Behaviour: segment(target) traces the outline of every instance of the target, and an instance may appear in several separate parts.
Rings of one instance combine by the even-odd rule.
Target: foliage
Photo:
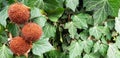
[[[17,0],[20,2],[30,7],[31,13],[31,15],[30,20],[42,26],[43,32],[43,34],[41,38],[37,42],[33,43],[33,47],[28,56],[30,56],[27,58],[120,58],[120,26],[120,1],[118,0]],[[9,20],[7,12],[8,8],[11,4],[15,2],[14,0],[0,0],[0,57],[3,58],[19,58],[18,56],[14,56],[12,52],[10,51],[9,46],[8,40],[9,40],[8,32],[11,32],[13,36],[17,36],[21,34],[17,33],[20,32],[18,25],[17,25],[13,23]],[[24,56],[20,56],[20,58],[25,58]]]

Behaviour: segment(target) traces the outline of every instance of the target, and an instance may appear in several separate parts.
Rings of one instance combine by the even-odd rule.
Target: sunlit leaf
[[[83,14],[81,13],[82,14],[75,15],[71,17],[74,24],[77,28],[84,29],[88,27],[87,24],[87,20],[89,19],[87,14]]]
[[[74,12],[79,3],[79,0],[66,0],[66,7],[67,7],[73,10]]]
[[[120,49],[120,36],[118,36],[116,40],[116,43],[115,43],[118,48]]]
[[[40,9],[35,7],[34,6],[31,10],[31,19],[36,18],[41,16]]]
[[[90,53],[91,49],[93,46],[93,41],[88,39],[83,41],[82,42],[82,46],[84,50],[86,53]]]
[[[35,19],[34,18],[34,22],[40,25],[41,27],[45,26],[46,21],[47,21],[45,17],[41,16],[39,17]]]
[[[115,44],[111,43],[110,45],[109,43],[109,47],[107,53],[107,57],[110,58],[119,58],[120,56],[120,52]]]
[[[49,38],[52,37],[54,37],[56,32],[56,27],[48,23],[47,22],[43,29],[44,33],[45,36]]]
[[[70,48],[68,49],[69,51],[69,56],[70,58],[74,58],[80,55],[81,55],[82,51],[83,51],[83,47],[81,45],[81,41],[79,40],[77,41],[72,41],[71,45],[67,48]]]
[[[84,8],[85,6],[87,11],[91,11],[94,10],[94,14],[93,17],[95,21],[94,20],[94,25],[103,23],[107,17],[109,15],[113,16],[117,16],[118,11],[120,6],[120,1],[118,0],[84,0]]]
[[[98,26],[95,26],[89,29],[90,36],[91,35],[93,35],[96,39],[100,39],[100,38],[102,35],[101,29],[100,31]]]
[[[49,51],[52,50],[53,50],[53,46],[50,44],[48,40],[50,38],[46,38],[42,37],[41,39],[40,37],[40,40],[34,43],[33,42],[33,46],[32,50],[33,54],[40,56],[44,53]]]
[[[119,9],[118,17],[115,18],[115,29],[120,35],[120,27],[119,29],[120,25],[120,11]]]
[[[8,12],[7,14],[8,7],[9,6],[5,7],[1,12],[0,10],[0,24],[2,24],[5,28],[7,24],[6,20],[8,17]]]
[[[0,48],[0,58],[13,58],[13,54],[10,50],[9,48],[4,45],[1,47]]]
[[[82,57],[85,58],[99,58],[100,55],[97,53],[89,53],[91,54],[86,54]]]
[[[69,32],[71,37],[74,38],[76,34],[77,30],[73,23],[74,22],[70,22],[65,24],[65,29],[68,29]]]

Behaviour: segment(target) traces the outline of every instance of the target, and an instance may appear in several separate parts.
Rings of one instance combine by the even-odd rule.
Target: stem
[[[68,16],[68,21],[70,21],[71,17],[69,13]]]
[[[26,58],[28,58],[28,53],[26,53],[24,54]]]
[[[9,39],[12,40],[12,35],[9,31]]]

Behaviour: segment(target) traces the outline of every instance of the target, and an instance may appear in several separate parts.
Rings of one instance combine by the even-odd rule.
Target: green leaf
[[[108,15],[116,16],[117,15],[116,12],[117,14],[120,6],[119,3],[120,5],[120,1],[116,0],[84,0],[84,4],[83,2],[84,6],[84,8],[85,6],[87,11],[91,11],[94,10],[94,14],[93,17],[95,21],[94,20],[94,25],[98,24],[102,24],[100,23],[104,22]]]
[[[120,52],[115,44],[111,43],[110,42],[109,47],[107,53],[107,57],[110,58],[119,58],[120,56]]]
[[[94,58],[96,57],[86,54],[85,55],[83,58]]]
[[[0,43],[0,48],[2,45],[2,43]]]
[[[107,14],[103,6],[102,8],[101,8],[95,12],[93,16],[94,20],[94,25],[96,25],[104,22],[107,17]]]
[[[72,21],[65,24],[65,29],[68,29],[69,32],[71,37],[74,38],[75,38],[75,36],[77,33],[77,28],[81,29],[85,29],[89,26],[87,26],[87,21],[85,20],[89,19],[87,14],[79,13],[81,14],[75,15],[74,15],[70,18],[72,18]]]
[[[20,31],[18,25],[11,23],[9,24],[8,25],[8,31],[11,32],[12,35],[14,36],[18,36]]]
[[[0,24],[0,33],[4,31],[4,29],[5,29],[3,25]]]
[[[53,1],[49,0],[46,0],[44,1],[45,5],[44,10],[46,11],[49,19],[53,22],[57,22],[58,20],[62,15],[64,11],[63,5],[61,5],[61,1],[63,3],[62,1],[52,0]]]
[[[39,0],[22,0],[21,2],[28,6],[33,7],[34,7],[35,3]]]
[[[87,14],[79,13],[81,14],[75,15],[71,17],[74,24],[77,28],[84,29],[88,27],[87,24],[87,19],[89,19]]]
[[[31,18],[29,19],[33,19],[41,16],[40,9],[35,7],[31,8]]]
[[[53,51],[48,51],[50,52],[46,53],[46,58],[68,58],[68,54],[67,56],[66,54],[61,52],[58,50],[51,50]]]
[[[23,56],[15,56],[15,58],[26,58],[26,57],[22,55]]]
[[[8,38],[4,36],[0,35],[0,43],[6,43],[8,40]]]
[[[40,56],[44,53],[54,49],[52,45],[50,44],[48,40],[50,39],[48,38],[43,37],[41,38],[40,39],[40,40],[34,43],[33,42],[33,46],[32,50],[33,54]]]
[[[44,27],[46,22],[46,18],[42,16],[39,17],[35,19],[34,18],[34,22],[38,24],[42,27]]]
[[[48,23],[47,22],[43,29],[44,33],[45,36],[49,38],[51,37],[55,37],[56,31],[56,27]]]
[[[110,40],[112,36],[111,37],[110,29],[106,26],[102,27],[104,26],[102,26],[98,29],[101,30],[102,34],[107,37],[105,38],[109,40]]]
[[[100,41],[97,41],[94,45],[94,53],[98,52],[100,48]]]
[[[37,55],[30,55],[33,56],[35,58],[44,58],[44,56],[43,55],[39,56]]]
[[[79,0],[66,0],[66,7],[70,8],[71,9],[75,12],[75,10],[79,3]]]
[[[0,46],[0,58],[13,58],[13,53],[9,50],[11,49],[8,49],[4,44],[1,48]]]
[[[88,30],[85,30],[83,31],[79,34],[81,39],[84,40],[86,40],[87,39],[89,35]]]
[[[104,56],[107,54],[108,46],[109,45],[101,44],[100,47],[99,51],[103,57]]]
[[[4,0],[0,0],[0,4],[2,1]]]
[[[120,1],[118,0],[108,0],[110,8],[110,11],[112,12],[108,12],[109,15],[116,16],[118,15],[118,13],[120,6]]]
[[[54,50],[50,51],[47,53],[47,54],[49,58],[60,58],[61,56],[61,55],[60,51]]]
[[[77,30],[73,23],[74,22],[70,22],[65,24],[65,29],[68,29],[69,32],[71,37],[74,38],[77,32]]]
[[[7,24],[6,20],[8,17],[8,12],[7,14],[8,7],[8,6],[4,8],[0,13],[0,24],[4,26],[5,28]]]
[[[89,31],[90,35],[92,35],[96,38],[94,39],[100,39],[100,38],[102,35],[102,33],[99,26],[95,26],[89,29]]]
[[[115,43],[118,48],[120,49],[120,36],[117,36],[116,43]]]
[[[56,22],[57,22],[60,17],[62,16],[64,9],[62,8],[56,8],[58,9],[53,9],[55,10],[51,12],[48,14],[48,18],[49,17],[51,21]]]
[[[89,54],[85,54],[83,58],[101,58],[98,56],[101,56],[97,53],[91,53]]]
[[[115,18],[115,29],[120,35],[120,27],[119,29],[120,25],[120,11],[119,9],[118,17]]]
[[[80,55],[81,55],[82,51],[83,51],[83,47],[80,45],[82,44],[80,40],[76,41],[72,41],[72,42],[68,48],[69,52],[69,56],[70,58],[74,58]]]
[[[93,46],[93,41],[88,39],[83,41],[82,42],[82,46],[84,50],[86,53],[90,53],[91,49]]]
[[[97,41],[94,46],[94,53],[98,52],[103,56],[105,56],[107,54],[108,46],[108,45],[103,44],[99,41]]]
[[[116,19],[115,20],[115,29],[120,35],[120,27],[119,29],[120,25],[120,20]]]
[[[0,43],[3,43],[1,44],[6,43],[8,42],[8,32],[4,31],[0,33]]]
[[[108,21],[107,24],[107,25],[110,29],[111,30],[114,28],[115,24],[115,23],[114,19],[108,19],[112,21]]]
[[[104,37],[106,36],[102,36],[101,41],[103,44],[108,44],[107,40],[109,40]]]
[[[35,6],[41,9],[45,8],[44,7],[44,1],[42,0],[37,0],[34,4]]]

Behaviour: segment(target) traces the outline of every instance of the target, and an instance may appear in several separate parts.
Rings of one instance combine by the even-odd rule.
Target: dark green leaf
[[[50,20],[54,22],[57,22],[58,20],[62,15],[64,11],[63,5],[61,5],[61,1],[63,3],[62,1],[52,0],[53,1],[49,0],[44,0],[45,5],[44,9],[47,13]]]
[[[110,7],[110,11],[112,12],[108,12],[109,15],[116,16],[118,15],[118,13],[120,6],[120,1],[118,0],[108,0],[109,4],[108,6]],[[109,9],[108,8],[108,10],[109,10]]]
[[[68,54],[67,56],[66,54],[61,52],[57,50],[53,50],[47,53],[47,57],[45,58],[68,58]]]
[[[12,35],[14,36],[18,36],[20,31],[18,25],[11,23],[8,25],[8,31],[11,32]]]
[[[60,17],[62,16],[64,9],[62,8],[56,8],[58,9],[54,9],[54,11],[52,11],[48,14],[48,18],[49,17],[51,21],[56,22],[57,22]]]
[[[108,21],[107,24],[107,25],[111,31],[113,29],[115,25],[114,26],[115,22],[114,19],[109,19],[107,20],[112,20],[113,21]]]

